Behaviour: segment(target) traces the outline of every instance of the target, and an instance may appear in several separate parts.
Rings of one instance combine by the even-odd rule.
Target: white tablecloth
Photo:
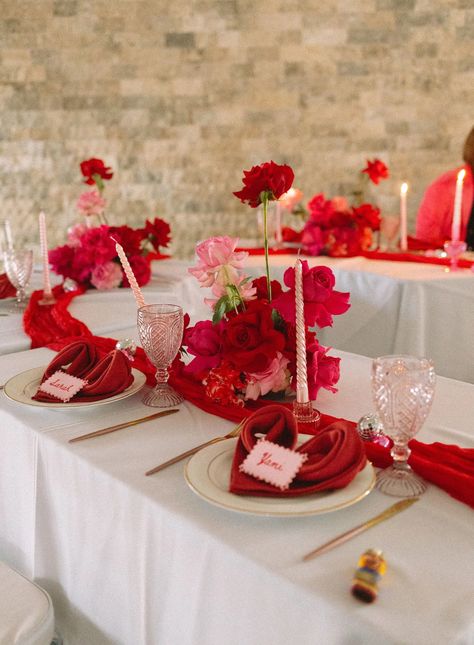
[[[363,644],[474,644],[473,598],[474,534],[473,510],[432,485],[414,507],[311,562],[303,563],[300,558],[311,549],[380,512],[395,501],[375,491],[355,505],[331,514],[296,518],[266,518],[238,514],[209,505],[187,488],[181,463],[147,479],[143,472],[180,451],[229,430],[232,424],[183,403],[179,414],[75,445],[66,443],[73,436],[148,413],[138,394],[126,401],[81,411],[56,411],[17,405],[0,395],[0,558],[34,578],[52,595],[60,631],[68,644],[212,645]],[[433,409],[419,437],[421,441],[439,440],[473,448],[474,385],[439,378]],[[324,412],[355,419],[372,409],[369,386],[370,359],[344,353],[339,394],[322,393],[317,404]],[[380,596],[374,605],[362,605],[348,593],[359,555],[370,546],[383,549],[389,568],[380,585]],[[53,354],[47,349],[0,356],[3,377],[46,363]]]
[[[343,315],[334,317],[334,325],[317,332],[321,343],[343,350],[372,357],[398,353],[425,356],[433,359],[438,373],[444,376],[474,383],[474,273],[467,269],[454,273],[446,273],[443,266],[420,263],[379,261],[360,257],[342,258],[313,257],[306,258],[311,266],[324,265],[331,267],[336,277],[336,290],[350,292],[351,309]],[[282,280],[285,268],[294,265],[295,255],[270,256],[271,274],[273,279]],[[246,262],[253,276],[263,275],[263,256],[250,256]]]

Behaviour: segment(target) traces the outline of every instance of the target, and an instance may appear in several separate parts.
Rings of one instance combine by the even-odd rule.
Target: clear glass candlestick
[[[15,310],[20,311],[25,309],[27,301],[26,294],[26,288],[28,287],[31,276],[33,263],[33,254],[32,250],[26,249],[16,249],[12,248],[4,252],[4,258],[5,270],[10,281],[17,291],[16,294],[16,303]]]
[[[139,309],[137,315],[137,327],[141,344],[151,362],[156,368],[156,386],[144,395],[143,402],[147,405],[153,407],[167,407],[179,404],[183,401],[183,397],[168,384],[168,369],[177,354],[182,341],[183,329],[183,311],[180,306],[172,304],[155,304],[143,306]]]
[[[393,460],[393,465],[377,473],[376,487],[386,494],[402,497],[411,497],[421,495],[426,489],[426,483],[413,472],[407,461],[411,451],[408,446],[408,442],[419,431],[431,408],[435,385],[435,372],[432,362],[426,359],[409,356],[387,356],[374,359],[372,369],[372,391],[375,404],[384,428],[384,433],[394,441],[391,453]]]

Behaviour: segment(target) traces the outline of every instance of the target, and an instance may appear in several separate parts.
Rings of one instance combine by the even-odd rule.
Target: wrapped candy
[[[362,554],[358,562],[358,567],[355,572],[351,589],[351,593],[356,597],[364,602],[370,603],[374,601],[378,594],[378,583],[380,579],[386,572],[386,563],[381,551],[370,549]]]

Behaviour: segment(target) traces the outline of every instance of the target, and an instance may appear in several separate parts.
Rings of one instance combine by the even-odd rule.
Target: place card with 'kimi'
[[[307,460],[307,454],[294,451],[283,446],[261,439],[256,444],[239,467],[239,470],[278,488],[282,491],[288,489],[291,483],[304,462]]]
[[[58,399],[63,402],[67,402],[87,384],[87,380],[76,377],[59,370],[58,370],[38,387],[40,390]]]

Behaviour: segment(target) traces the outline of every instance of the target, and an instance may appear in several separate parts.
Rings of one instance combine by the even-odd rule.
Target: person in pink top
[[[464,145],[463,154],[464,165],[453,170],[448,171],[436,179],[427,189],[418,211],[416,227],[416,237],[421,240],[441,246],[447,240],[451,239],[451,230],[457,174],[463,167],[466,171],[463,187],[461,213],[461,239],[466,241],[469,249],[474,249],[474,126],[468,135]]]

